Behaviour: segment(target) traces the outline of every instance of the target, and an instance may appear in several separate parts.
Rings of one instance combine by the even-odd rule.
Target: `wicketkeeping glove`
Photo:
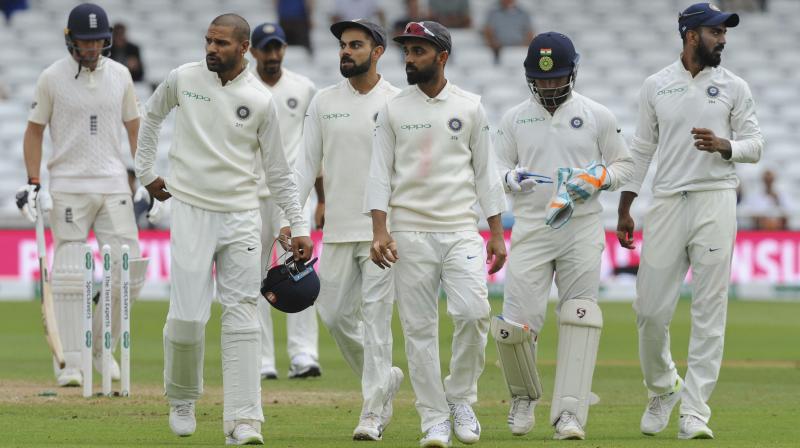
[[[41,185],[37,182],[35,183],[29,183],[19,188],[15,195],[15,202],[20,211],[25,218],[32,222],[36,222],[38,214],[37,199]]]
[[[573,168],[559,168],[557,171],[557,181],[553,196],[547,207],[545,223],[554,229],[558,229],[567,223],[571,217],[574,209],[574,204],[569,194],[566,190],[566,184],[573,172]]]
[[[508,171],[505,175],[505,182],[509,190],[513,193],[520,193],[525,194],[535,192],[536,185],[540,183],[552,183],[552,179],[546,176],[539,175],[531,172],[525,167],[521,167]]]
[[[611,184],[611,174],[604,165],[597,162],[593,162],[584,169],[576,168],[572,168],[572,173],[566,184],[566,189],[573,201],[578,204],[583,203],[597,193],[598,191],[608,189]]]

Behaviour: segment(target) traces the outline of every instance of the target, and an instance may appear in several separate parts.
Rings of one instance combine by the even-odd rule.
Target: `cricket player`
[[[524,64],[525,74],[532,96],[508,111],[503,118],[495,140],[500,176],[513,197],[514,223],[505,289],[502,317],[494,320],[492,326],[507,383],[512,394],[508,423],[513,435],[524,435],[532,429],[534,422],[533,412],[542,392],[535,366],[536,343],[544,324],[548,299],[555,274],[559,297],[557,309],[559,329],[556,377],[550,416],[556,439],[584,439],[592,380],[603,316],[597,304],[600,279],[601,254],[605,244],[605,235],[600,216],[602,207],[597,197],[601,190],[613,190],[627,182],[633,171],[633,162],[614,116],[607,108],[574,91],[579,57],[571,40],[562,33],[546,32],[536,36],[530,44]],[[536,173],[552,174],[569,167],[567,191],[584,191],[586,196],[574,195],[577,204],[570,220],[558,229],[545,223],[556,183],[538,185]],[[519,363],[511,350],[524,354],[529,363]],[[533,391],[527,390],[526,384],[537,384]],[[519,378],[522,371],[527,378]]]
[[[319,314],[333,337],[348,364],[361,379],[363,404],[359,422],[352,435],[355,440],[380,440],[393,412],[392,401],[403,379],[402,369],[392,366],[392,345],[391,322],[394,292],[391,274],[370,263],[369,255],[372,236],[371,220],[361,212],[372,152],[373,131],[377,114],[399,91],[377,72],[377,63],[385,51],[386,41],[385,31],[377,24],[361,19],[333,23],[330,31],[339,41],[340,72],[345,79],[318,92],[308,110],[304,128],[304,153],[299,157],[296,169],[301,201],[307,197],[318,175],[322,170],[326,204],[320,273],[321,291],[316,303]]]
[[[272,94],[278,114],[283,147],[290,167],[294,166],[302,141],[303,122],[310,102],[316,90],[311,80],[282,66],[282,61],[287,48],[286,37],[282,28],[276,23],[264,23],[255,27],[252,33],[250,53],[256,61],[255,74]],[[314,306],[297,313],[287,314],[287,348],[290,361],[289,378],[320,376],[321,372],[318,360],[318,325]],[[281,218],[279,208],[266,186],[266,182],[261,178],[259,185],[260,210],[262,219],[261,238],[261,270],[263,275],[270,266],[273,243],[278,233]],[[277,379],[274,345],[273,328],[271,313],[272,308],[266,300],[258,302],[258,314],[261,326],[261,379]],[[278,251],[282,252],[282,246],[276,245]]]
[[[165,392],[170,404],[169,426],[176,435],[189,437],[195,430],[195,403],[203,391],[204,332],[214,295],[222,305],[223,428],[227,445],[263,444],[260,426],[263,421],[260,380],[260,328],[257,317],[257,303],[260,299],[261,220],[257,190],[261,172],[266,173],[266,183],[295,230],[291,245],[296,260],[306,260],[311,256],[312,246],[298,200],[296,186],[283,149],[276,109],[272,95],[247,67],[250,31],[248,23],[237,14],[224,14],[212,20],[206,35],[206,61],[185,64],[170,72],[148,101],[135,162],[137,176],[153,197],[161,201],[171,198],[171,276],[170,305],[164,330]],[[173,109],[177,109],[175,138],[169,152],[170,171],[166,180],[156,174],[153,167],[161,123]],[[212,271],[216,268],[216,291]],[[259,152],[262,166],[257,165]]]
[[[631,148],[635,163],[633,180],[624,188],[620,198],[617,234],[622,247],[633,249],[634,220],[630,214],[630,207],[638,193],[652,159],[657,158],[658,166],[653,183],[653,202],[645,217],[643,227],[643,246],[637,280],[637,296],[634,306],[637,316],[640,361],[650,401],[641,419],[641,433],[653,435],[665,429],[674,406],[681,400],[678,438],[714,438],[708,424],[711,414],[708,402],[718,378],[722,357],[732,251],[736,232],[736,188],[739,184],[734,163],[756,163],[760,159],[764,143],[759,127],[752,95],[746,82],[720,65],[727,30],[739,24],[739,15],[723,12],[711,3],[698,3],[690,6],[679,15],[678,26],[684,47],[679,59],[646,79],[641,90],[637,128]],[[692,324],[685,381],[680,376],[671,357],[669,328],[679,296],[679,290],[690,266],[692,271]]]
[[[125,163],[121,156],[121,129],[125,127],[132,156],[136,153],[139,122],[139,112],[132,79],[126,67],[106,57],[111,45],[111,30],[106,12],[96,4],[84,3],[72,9],[68,18],[65,38],[69,55],[51,65],[39,76],[23,141],[28,183],[17,191],[17,204],[28,219],[35,222],[38,212],[36,198],[40,191],[40,170],[44,129],[49,125],[54,150],[47,164],[53,208],[50,214],[50,224],[55,246],[51,285],[55,313],[66,364],[63,370],[54,363],[58,386],[78,386],[82,384],[81,349],[84,343],[82,324],[82,261],[89,230],[93,229],[99,245],[110,244],[112,257],[112,308],[120,307],[120,270],[118,262],[122,245],[129,245],[131,261],[131,299],[136,298],[143,285],[147,261],[140,258],[137,229]],[[95,369],[101,370],[102,316],[99,312],[93,315],[94,334],[93,349]],[[120,313],[112,313],[112,349],[116,346],[120,333]],[[119,381],[119,366],[114,359],[110,370],[112,378]]]
[[[425,447],[447,447],[451,442],[451,415],[456,436],[462,443],[476,443],[480,437],[480,425],[471,406],[477,399],[477,381],[483,369],[490,311],[484,263],[490,264],[489,273],[497,272],[504,265],[506,254],[500,215],[506,206],[503,187],[497,174],[487,117],[478,96],[464,91],[445,78],[444,69],[452,49],[449,31],[436,21],[410,22],[402,34],[393,39],[403,47],[409,86],[391,100],[378,115],[364,209],[371,212],[374,234],[370,257],[381,268],[393,267],[398,307],[405,337],[409,372],[424,435],[419,444]],[[448,312],[455,324],[449,374],[442,383],[439,355],[438,325],[438,302],[440,285],[446,291]],[[491,229],[491,236],[484,252],[483,240],[478,231],[475,203],[480,204]]]

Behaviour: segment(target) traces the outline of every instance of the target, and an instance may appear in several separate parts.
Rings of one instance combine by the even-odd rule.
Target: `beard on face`
[[[276,74],[280,72],[281,65],[281,61],[277,60],[271,60],[267,61],[263,64],[264,72],[271,75]]]
[[[409,85],[413,85],[421,83],[426,83],[432,81],[436,74],[436,68],[435,64],[431,64],[422,68],[406,65],[406,69],[407,81]]]
[[[207,55],[206,60],[207,66],[210,71],[217,73],[222,73],[230,70],[235,67],[236,62],[234,58],[227,60],[217,55]]]
[[[716,46],[713,50],[709,50],[705,45],[701,43],[695,50],[695,57],[699,63],[703,66],[713,67],[717,67],[721,62],[721,52],[724,48],[724,45],[720,45]]]
[[[360,75],[367,72],[370,69],[371,61],[369,58],[362,64],[357,64],[354,60],[347,57],[343,57],[340,61],[340,71],[343,77],[348,78]],[[343,64],[348,62],[354,65],[346,69]]]

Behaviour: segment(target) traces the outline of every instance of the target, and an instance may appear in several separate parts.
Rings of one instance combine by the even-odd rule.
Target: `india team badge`
[[[570,121],[570,125],[575,129],[578,129],[582,127],[584,123],[583,119],[580,117],[575,116],[577,117],[573,117]]]
[[[289,98],[287,101],[287,105],[290,109],[294,109],[296,108],[298,104],[298,100],[295,98]]]
[[[554,62],[552,58],[552,48],[540,48],[540,54],[539,65],[540,69],[544,71],[548,71],[552,70],[554,66]]]
[[[236,113],[238,118],[242,120],[243,120],[247,119],[250,115],[250,111],[248,107],[243,105],[237,108]]]
[[[448,127],[451,131],[456,132],[458,132],[462,130],[463,124],[461,120],[457,118],[451,118],[448,122]]]
[[[716,98],[719,94],[720,90],[717,86],[711,85],[707,87],[706,92],[708,96],[712,98]]]

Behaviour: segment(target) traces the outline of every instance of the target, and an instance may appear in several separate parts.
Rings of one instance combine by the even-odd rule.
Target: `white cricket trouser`
[[[477,381],[484,367],[490,310],[486,280],[486,254],[483,240],[477,231],[467,231],[440,233],[395,231],[392,235],[397,244],[399,258],[393,267],[395,278],[396,300],[405,338],[405,346],[411,382],[416,396],[416,407],[421,417],[421,429],[425,433],[430,427],[450,419],[448,402],[472,404],[477,401]],[[440,285],[447,295],[447,311],[454,323],[452,350],[448,376],[442,381],[439,352],[438,323],[438,304]]]
[[[188,359],[178,348],[191,346],[193,351],[197,341],[183,334],[180,344],[168,340],[171,320],[174,327],[200,326],[200,339],[210,315],[211,304],[215,294],[211,268],[216,268],[216,295],[222,306],[222,361],[224,397],[223,420],[227,422],[246,419],[262,421],[259,350],[260,346],[259,325],[256,315],[256,304],[260,299],[260,237],[261,219],[258,209],[227,213],[207,211],[172,198],[171,251],[171,278],[170,305],[165,328],[165,387],[169,399],[198,399],[202,392],[202,351],[191,358],[193,365],[174,365]]]
[[[642,253],[637,280],[637,298],[634,304],[639,332],[639,353],[645,383],[651,396],[669,392],[674,387],[678,374],[671,356],[669,327],[679,296],[679,291],[690,265],[692,270],[691,334],[688,352],[688,364],[681,404],[680,413],[694,415],[707,422],[712,414],[708,402],[717,381],[722,360],[731,260],[736,230],[736,197],[734,189],[712,191],[688,192],[667,197],[654,198],[653,203],[644,220]]]
[[[557,314],[565,300],[580,299],[597,301],[599,290],[601,255],[605,245],[605,234],[598,214],[573,218],[561,229],[553,229],[542,222],[534,224],[518,220],[513,227],[504,293],[503,316],[515,322],[528,325],[538,336],[545,322],[547,304],[554,276],[559,298]]]
[[[325,243],[322,250],[319,271],[321,289],[316,304],[320,317],[336,342],[346,362],[361,379],[363,402],[362,412],[380,414],[389,385],[392,360],[392,341],[391,322],[394,291],[391,270],[381,270],[369,258],[371,242],[354,242],[350,243]]]
[[[290,361],[295,356],[302,353],[310,355],[313,359],[318,360],[318,325],[315,306],[312,306],[298,313],[286,313],[287,337],[287,349]],[[271,196],[260,199],[260,211],[262,220],[261,237],[262,250],[261,255],[261,276],[264,278],[272,260],[270,250],[279,231],[280,221],[280,208]],[[277,372],[275,358],[273,327],[271,312],[273,308],[264,300],[258,300],[258,315],[261,327],[261,372]],[[280,244],[275,244],[275,250],[279,256],[284,252]]]
[[[99,246],[110,245],[114,272],[115,285],[119,283],[119,264],[121,246],[127,244],[130,249],[130,258],[140,258],[140,250],[138,242],[138,231],[135,221],[131,194],[67,193],[52,191],[53,208],[48,215],[56,252],[65,243],[76,242],[85,243],[90,229],[93,229]],[[64,346],[64,352],[67,368],[80,368],[80,351],[83,341],[81,311],[83,302],[74,300],[66,301],[58,300],[58,293],[54,290],[54,309],[59,329],[59,335]],[[113,349],[119,339],[121,329],[118,313],[113,313],[112,323]],[[112,293],[112,308],[119,309],[120,304],[119,288],[113,288]],[[93,316],[94,329],[102,328],[102,316],[98,309]],[[101,348],[102,331],[94,331],[94,347]],[[61,370],[54,363],[56,374]]]

